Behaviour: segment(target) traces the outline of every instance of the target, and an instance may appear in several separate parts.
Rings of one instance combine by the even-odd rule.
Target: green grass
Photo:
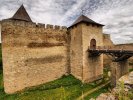
[[[105,93],[108,92],[111,87],[110,86],[110,85],[105,86],[107,87],[102,88],[95,92],[85,97],[84,100],[88,100],[92,98],[96,99],[101,93]]]
[[[129,72],[132,72],[133,71],[133,67],[132,69],[129,69]]]
[[[4,91],[3,86],[2,75],[2,71],[0,71],[0,84],[1,82],[0,89],[0,100],[73,100],[80,96],[82,93],[82,91],[85,92],[94,88],[105,82],[103,81],[97,84],[94,82],[95,83],[83,84],[82,85],[81,81],[72,76],[73,75],[65,76],[61,77],[61,78],[51,82],[49,82],[45,84],[34,87],[28,88],[24,90],[26,91],[22,91],[22,92],[10,95],[6,94]]]

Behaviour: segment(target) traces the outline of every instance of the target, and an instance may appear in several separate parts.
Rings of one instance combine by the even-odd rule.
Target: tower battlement
[[[47,30],[48,29],[53,31],[54,30],[58,31],[57,30],[63,31],[67,31],[67,27],[66,26],[62,26],[47,24],[39,23],[29,22],[17,20],[13,20],[5,19],[7,20],[3,20],[2,19],[1,24],[6,25],[17,26],[29,28],[39,28],[37,29],[42,28]]]

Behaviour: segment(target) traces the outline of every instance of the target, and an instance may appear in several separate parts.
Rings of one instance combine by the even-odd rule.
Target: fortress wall
[[[110,35],[108,34],[103,34],[103,39],[104,43],[103,41],[105,47],[106,46],[112,46],[113,48],[122,49],[129,50],[133,50],[133,44],[120,44],[114,45],[110,38]],[[112,57],[110,56],[104,55],[103,57],[104,59],[104,63],[103,61],[104,66],[110,66],[112,62],[111,58],[112,60]],[[130,57],[132,58],[128,58],[130,59],[128,60],[130,64],[131,62],[131,65],[129,67],[130,69],[133,68],[133,64],[132,66],[133,61],[133,57]]]
[[[83,81],[85,82],[89,82],[99,79],[97,78],[101,78],[103,73],[103,55],[95,57],[89,57],[89,52],[87,51],[89,48],[91,39],[95,39],[96,41],[96,46],[103,46],[103,40],[102,27],[99,27],[95,25],[92,26],[91,24],[87,25],[89,24],[83,24],[82,29],[83,27],[82,41],[83,39],[83,47],[82,45],[83,49]]]
[[[117,44],[119,45],[115,45],[115,47],[128,50],[133,50],[133,44]]]
[[[113,46],[114,45],[112,41],[111,42],[110,34],[103,34],[103,39],[104,43],[103,41],[104,46]]]
[[[68,47],[67,29],[64,27],[48,25],[31,23],[27,22],[19,21],[15,21],[6,20],[2,21],[2,47],[3,63],[4,83],[5,92],[10,94],[21,90],[27,87],[33,86],[45,83],[56,79],[61,77],[63,75],[68,73],[69,60],[68,55],[69,52]]]
[[[111,41],[110,34],[103,34],[103,40],[104,46],[114,46],[113,42]],[[104,62],[103,61],[104,66],[110,66],[111,62],[112,62],[111,57],[108,56],[104,54],[103,56]]]
[[[133,44],[132,43],[130,44],[121,44],[115,45],[115,47],[124,48],[128,50],[133,50]],[[132,69],[133,67],[133,57],[130,57],[132,58],[128,58],[130,59],[128,60],[130,64],[129,65],[129,69]]]

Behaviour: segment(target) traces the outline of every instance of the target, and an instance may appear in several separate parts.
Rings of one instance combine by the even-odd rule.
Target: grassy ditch
[[[82,93],[83,92],[89,91],[90,90],[104,83],[105,81],[89,83],[90,84],[82,84],[80,80],[77,79],[71,75],[66,76],[62,76],[61,78],[51,82],[49,82],[45,84],[40,85],[38,86],[25,89],[25,91],[22,91],[22,92],[10,95],[6,94],[4,91],[3,86],[2,71],[0,71],[0,100],[54,100],[52,99],[57,100],[73,100],[80,96]],[[102,92],[98,92],[97,95],[100,93]],[[95,93],[94,94],[95,96]]]

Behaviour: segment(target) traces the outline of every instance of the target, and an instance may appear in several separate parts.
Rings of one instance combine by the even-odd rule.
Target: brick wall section
[[[64,27],[57,26],[53,27],[52,25],[48,25],[46,26],[42,24],[38,24],[21,21],[15,21],[5,20],[1,22],[2,26],[2,48],[3,62],[4,82],[5,92],[8,93],[13,93],[17,91],[19,91],[27,87],[33,86],[48,82],[59,78],[63,75],[68,73],[69,58],[68,57],[68,45],[67,40],[68,42],[67,33],[67,29]]]

